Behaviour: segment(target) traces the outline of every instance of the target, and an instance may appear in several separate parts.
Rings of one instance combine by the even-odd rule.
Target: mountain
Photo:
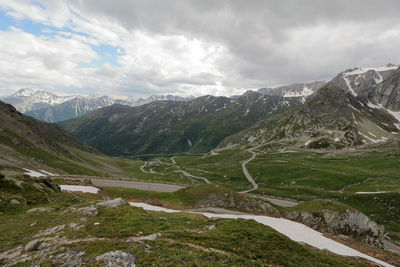
[[[311,95],[326,84],[326,82],[324,81],[314,81],[316,82],[304,83],[297,83],[285,86],[283,86],[272,88],[262,88],[257,91],[261,93],[268,95],[272,95],[286,97],[307,97]]]
[[[145,98],[141,98],[131,104],[131,106],[138,106],[146,104],[157,101],[169,100],[170,101],[188,101],[194,99],[194,96],[184,97],[173,95],[152,95],[152,96]]]
[[[66,147],[95,155],[99,152],[88,146],[56,124],[51,124],[40,121],[25,115],[16,110],[12,105],[0,102],[0,169],[14,172],[19,168],[43,169],[59,173],[68,172],[76,172],[85,168],[79,165],[83,160],[72,153]],[[93,171],[84,171],[84,173],[96,173]]]
[[[338,74],[338,75],[330,82],[343,90],[348,91],[355,95],[375,85],[380,83],[392,74],[395,70],[399,68],[399,65],[389,64],[385,66],[380,67],[364,68],[357,68],[349,69]]]
[[[57,143],[62,143],[82,150],[94,152],[94,150],[83,143],[78,139],[64,130],[64,129],[55,124],[45,123],[24,115],[16,110],[13,106],[0,101],[0,126],[2,137],[5,138],[8,136],[10,142],[17,146],[19,145],[25,147],[37,147],[45,150],[57,152],[59,147]]]
[[[100,153],[96,150],[88,146],[56,124],[43,122],[23,114],[16,110],[13,106],[0,101],[0,169],[2,174],[9,175],[20,175],[29,169],[37,173],[46,175],[50,173],[55,174],[100,176],[104,177],[123,178],[136,176],[137,172],[126,167],[141,164],[132,160],[110,158]]]
[[[58,96],[49,92],[33,89],[28,88],[24,88],[9,96],[5,97],[1,99],[2,101],[12,105],[18,110],[23,113],[28,111],[40,109],[50,107],[64,102],[73,98],[75,96]]]
[[[252,93],[234,100],[224,97],[204,96],[188,101],[159,101],[136,107],[132,107],[120,105],[115,105],[97,110],[81,117],[60,123],[63,127],[88,144],[106,154],[114,156],[129,156],[142,154],[190,152],[192,153],[207,152],[214,148],[224,138],[232,134],[247,128],[256,122],[282,110],[302,104],[298,98],[285,98],[277,96],[267,96],[256,93]]]
[[[76,97],[54,106],[48,107],[41,109],[29,111],[25,113],[25,114],[33,117],[40,120],[48,122],[56,122],[66,120],[73,118],[78,117],[97,109],[115,104],[130,104],[127,102],[122,100],[118,100],[111,98],[107,96],[89,96],[85,97],[81,96],[76,96]]]
[[[394,116],[400,120],[400,67],[396,70],[390,73],[392,74],[382,82],[362,91],[359,95],[362,99],[363,98],[373,105],[377,105],[381,108],[385,109]]]
[[[282,113],[274,115],[269,118],[258,123],[248,129],[229,137],[222,141],[219,147],[229,147],[233,145],[249,145],[253,146],[262,145],[271,145],[283,147],[292,146],[314,148],[339,148],[355,146],[367,143],[375,143],[385,141],[393,137],[399,133],[398,122],[393,116],[381,109],[372,107],[366,101],[356,97],[349,92],[344,91],[333,84],[329,83],[318,91],[315,96],[304,104]]]
[[[12,105],[21,112],[40,120],[48,122],[56,122],[69,119],[80,116],[96,109],[114,104],[130,104],[130,103],[119,99],[115,99],[108,96],[99,96],[95,95],[83,96],[78,95],[64,96],[59,96],[46,91],[27,88],[20,90],[9,96],[2,98],[3,101]]]

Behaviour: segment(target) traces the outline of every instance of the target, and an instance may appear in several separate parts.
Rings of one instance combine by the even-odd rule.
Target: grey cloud
[[[383,64],[390,61],[400,62],[400,57],[381,50],[392,49],[396,46],[387,47],[374,39],[377,33],[400,25],[398,13],[400,9],[400,1],[392,0],[348,0],[326,1],[315,0],[255,1],[156,1],[91,0],[87,1],[75,1],[74,5],[84,12],[104,16],[119,23],[129,30],[137,29],[160,34],[178,34],[220,43],[226,46],[234,57],[234,63],[229,59],[220,59],[219,68],[222,73],[232,73],[232,80],[241,80],[240,86],[247,87],[271,84],[280,84],[305,80],[328,78],[344,68],[361,65]],[[320,36],[308,36],[319,41],[320,46],[303,52],[308,54],[298,57],[290,53],[286,54],[281,46],[295,47],[299,45],[292,40],[292,32],[298,29],[311,28],[326,24],[328,29],[340,25],[365,25],[370,28],[359,28],[366,40],[360,40],[337,51]],[[336,43],[352,41],[337,39]],[[229,80],[224,84],[233,84]],[[362,41],[370,43],[364,45]]]

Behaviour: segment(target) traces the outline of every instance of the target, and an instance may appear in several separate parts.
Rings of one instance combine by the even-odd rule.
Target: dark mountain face
[[[142,154],[188,152],[196,153],[206,152],[217,146],[220,141],[230,135],[247,128],[256,122],[282,110],[302,104],[298,98],[286,98],[275,96],[266,96],[256,93],[252,93],[234,100],[224,97],[206,96],[183,102],[171,101],[159,101],[136,107],[131,107],[119,105],[115,105],[98,110],[82,117],[61,123],[62,126],[87,143],[106,154],[116,156],[128,156]]]
[[[61,143],[84,150],[93,152],[94,150],[81,142],[80,140],[67,132],[58,125],[54,124],[45,123],[24,115],[19,112],[11,105],[0,102],[0,135],[5,144],[9,142],[18,146],[29,146],[50,151],[56,151],[61,148],[57,143]]]
[[[367,89],[380,83],[386,79],[400,66],[396,65],[390,64],[382,67],[368,68],[355,68],[344,71],[339,74],[330,82],[339,88],[345,91],[351,92],[353,95],[357,95]]]
[[[360,97],[370,102],[375,105],[378,105],[382,107],[391,111],[398,112],[400,111],[400,69],[398,69],[395,71],[382,82],[378,84],[367,89],[360,93]]]

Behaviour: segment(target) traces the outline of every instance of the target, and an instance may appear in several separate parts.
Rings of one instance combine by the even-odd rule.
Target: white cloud
[[[396,11],[400,8],[400,2],[391,0],[376,1],[368,0],[340,0],[328,3],[317,0],[287,1],[169,1],[77,0],[65,1],[43,0],[39,1],[17,0],[0,0],[0,10],[17,21],[27,19],[43,25],[42,36],[25,33],[17,23],[10,30],[0,31],[0,93],[5,94],[22,87],[32,86],[55,91],[81,92],[90,93],[97,92],[138,97],[157,93],[232,95],[254,88],[321,79],[328,79],[344,69],[356,66],[369,66],[400,62],[400,55],[395,52],[400,43],[400,20]],[[101,60],[107,51],[100,51],[104,47],[115,46],[117,65],[107,63],[100,65],[90,63]]]

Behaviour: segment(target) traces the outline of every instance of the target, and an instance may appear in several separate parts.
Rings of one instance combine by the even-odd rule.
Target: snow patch
[[[338,255],[354,257],[360,257],[374,262],[383,266],[393,266],[391,265],[367,255],[328,238],[324,236],[319,232],[312,229],[300,223],[281,218],[277,218],[265,216],[255,215],[220,214],[192,212],[185,211],[184,212],[201,214],[209,218],[217,218],[240,219],[254,220],[262,224],[270,227],[293,240],[293,241],[305,243],[316,248],[323,250],[328,250]],[[168,209],[143,203],[139,203],[129,202],[129,204],[136,207],[140,207],[146,210],[158,211],[171,213],[182,212],[177,210]]]
[[[303,97],[308,96],[312,94],[313,94],[313,92],[309,87],[305,86],[304,86],[302,90],[303,91],[298,92],[294,91],[286,91],[283,96],[284,97]]]
[[[394,111],[387,109],[381,105],[380,104],[376,105],[371,103],[372,102],[368,102],[367,105],[371,108],[384,110],[393,116],[396,120],[400,122],[400,111]],[[396,124],[394,125],[400,129],[400,124]]]
[[[44,174],[37,171],[32,170],[24,168],[22,169],[28,172],[23,173],[32,177],[43,177],[48,176]]]
[[[92,186],[88,186],[74,185],[60,185],[60,189],[63,191],[79,192],[88,193],[97,194],[100,189]]]

